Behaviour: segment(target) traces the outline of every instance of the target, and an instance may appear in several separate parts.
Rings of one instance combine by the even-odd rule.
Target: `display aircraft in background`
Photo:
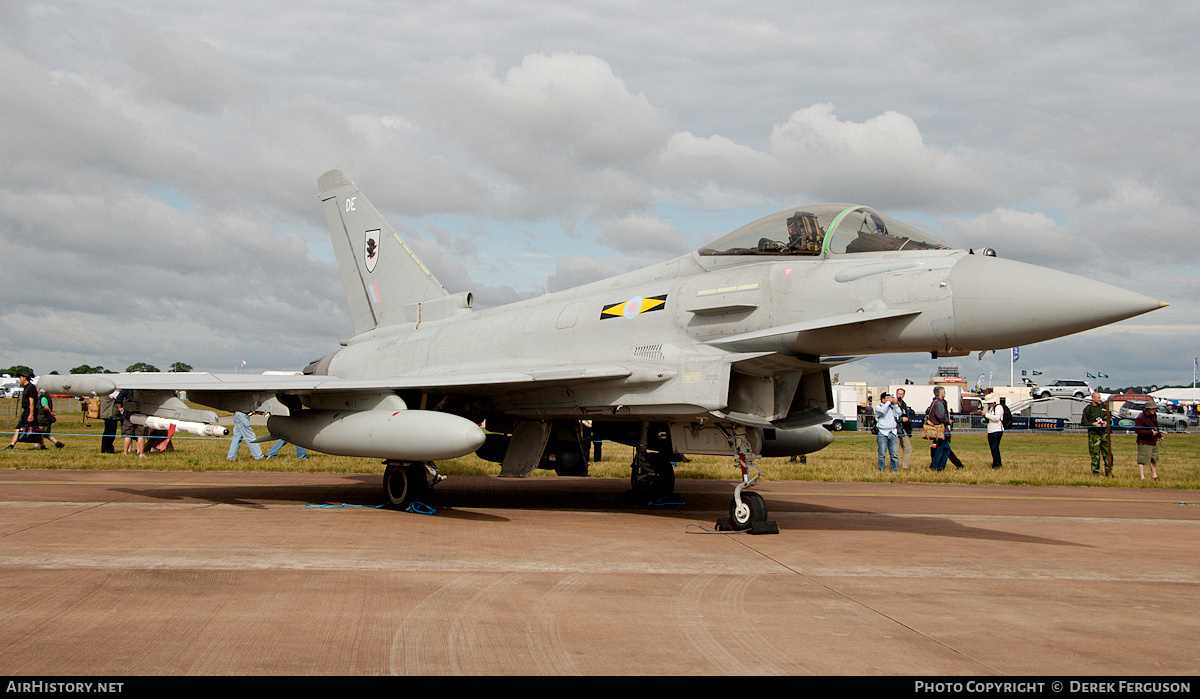
[[[353,336],[296,375],[140,374],[43,376],[42,389],[78,395],[106,394],[117,388],[132,388],[141,415],[212,423],[214,412],[190,409],[171,392],[185,389],[190,400],[221,410],[270,413],[267,440],[280,438],[318,452],[384,459],[383,493],[389,506],[402,507],[423,497],[436,471],[431,462],[475,453],[501,464],[501,477],[525,477],[541,464],[565,474],[585,473],[587,441],[604,438],[636,447],[630,476],[634,490],[651,496],[672,493],[677,454],[729,455],[742,474],[729,507],[733,528],[748,529],[768,519],[765,501],[750,489],[758,477],[755,458],[814,452],[832,441],[823,424],[832,405],[829,369],[863,354],[927,352],[936,358],[1035,343],[1128,318],[1166,305],[1146,296],[1077,276],[955,248],[866,206],[835,204],[794,207],[754,221],[689,254],[617,277],[499,307],[473,311],[471,293],[448,293],[342,171],[332,169],[318,180],[352,322]]]

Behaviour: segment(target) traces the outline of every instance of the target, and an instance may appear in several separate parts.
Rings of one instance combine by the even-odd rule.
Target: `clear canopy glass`
[[[738,229],[698,251],[700,255],[733,255],[814,256],[826,253],[849,253],[906,250],[952,249],[949,245],[911,226],[879,213],[869,207],[838,204],[824,204],[788,209],[762,218]]]

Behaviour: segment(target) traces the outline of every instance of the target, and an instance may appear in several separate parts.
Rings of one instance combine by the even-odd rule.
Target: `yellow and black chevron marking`
[[[601,310],[600,319],[633,316],[648,312],[664,309],[668,294],[664,294],[656,297],[637,297],[623,302],[607,305]]]

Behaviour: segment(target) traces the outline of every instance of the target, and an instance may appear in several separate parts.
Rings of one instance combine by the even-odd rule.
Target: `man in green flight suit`
[[[1112,477],[1111,463],[1112,457],[1110,438],[1108,433],[1109,411],[1103,404],[1102,398],[1099,392],[1092,392],[1091,403],[1084,408],[1080,424],[1088,426],[1088,449],[1091,459],[1092,473],[1098,476],[1103,465],[1106,477]]]

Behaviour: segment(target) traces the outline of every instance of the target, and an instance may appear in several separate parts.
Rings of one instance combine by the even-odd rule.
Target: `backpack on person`
[[[1003,409],[1002,424],[1005,430],[1013,429],[1013,420],[1011,412],[1004,403],[999,405]]]
[[[49,394],[43,393],[39,401],[38,407],[42,414],[38,422],[45,424],[52,424],[57,421],[53,408],[53,402]]]

